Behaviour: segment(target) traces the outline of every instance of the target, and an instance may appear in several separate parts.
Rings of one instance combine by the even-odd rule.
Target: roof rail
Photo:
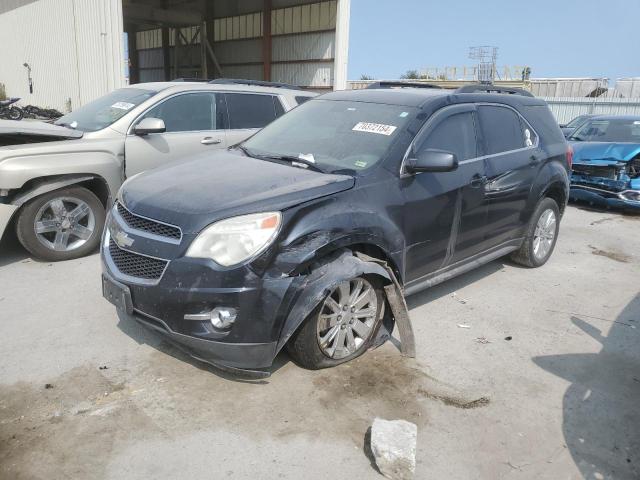
[[[213,84],[234,84],[256,86],[268,87],[275,88],[282,88],[294,90],[305,90],[300,87],[284,83],[257,80],[241,79],[223,78],[219,78],[214,80],[209,81],[208,83]]]
[[[207,82],[211,81],[209,79],[205,79],[192,77],[179,77],[181,78],[176,78],[170,81],[177,82]]]
[[[471,85],[466,85],[455,90],[455,93],[490,93],[505,94],[518,95],[530,97],[535,97],[532,93],[520,88],[516,88],[499,86],[491,84],[469,84]]]
[[[367,89],[379,89],[402,88],[418,88],[437,89],[441,89],[441,87],[437,85],[423,82],[397,81],[377,81],[367,86]]]

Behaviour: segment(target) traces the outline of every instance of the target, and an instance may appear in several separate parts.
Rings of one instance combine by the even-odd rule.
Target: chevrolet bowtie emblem
[[[131,247],[135,241],[127,235],[124,231],[120,230],[113,234],[113,238],[117,245],[123,248],[126,247]]]

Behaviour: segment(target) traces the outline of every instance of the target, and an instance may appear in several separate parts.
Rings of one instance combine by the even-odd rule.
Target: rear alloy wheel
[[[544,265],[550,257],[555,247],[559,229],[559,221],[560,217],[558,205],[552,198],[544,198],[540,202],[530,220],[527,230],[526,236],[520,249],[512,254],[512,258],[515,262],[525,266],[534,268]]]
[[[83,256],[93,251],[98,245],[104,224],[105,216],[104,207],[98,198],[87,189],[76,187],[68,189],[51,192],[33,200],[23,207],[18,220],[17,227],[18,237],[25,248],[36,257],[51,261],[66,260]]]
[[[384,303],[381,286],[371,277],[358,277],[340,283],[328,293],[323,302],[318,306],[288,343],[288,350],[295,361],[305,368],[316,369],[330,367],[343,363],[359,356],[370,346],[377,330],[378,322],[382,315]]]

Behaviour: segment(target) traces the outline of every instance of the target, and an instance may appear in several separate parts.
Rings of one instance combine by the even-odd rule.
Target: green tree
[[[360,77],[360,80],[366,81],[370,80],[374,80],[374,77],[370,76],[366,74],[362,74]]]
[[[402,79],[420,79],[421,77],[418,71],[416,70],[408,70],[399,77]]]

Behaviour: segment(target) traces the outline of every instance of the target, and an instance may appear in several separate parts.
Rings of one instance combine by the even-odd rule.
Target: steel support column
[[[262,43],[263,51],[263,80],[267,81],[271,81],[271,71],[272,49],[271,22],[272,2],[271,0],[264,0],[263,15],[263,39]]]

